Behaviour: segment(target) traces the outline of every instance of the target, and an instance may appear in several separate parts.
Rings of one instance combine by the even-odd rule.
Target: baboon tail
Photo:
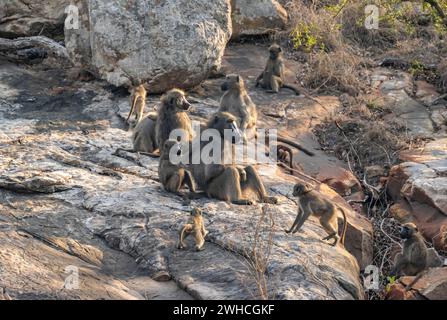
[[[345,238],[348,224],[346,215],[345,211],[341,208],[338,209],[342,212],[344,223],[343,229],[342,231],[341,240],[340,240],[343,245],[344,245],[345,241]]]
[[[184,182],[188,187],[190,192],[195,193],[196,191],[196,186],[195,181],[190,171],[185,169],[184,171],[185,173]]]
[[[300,91],[298,87],[293,85],[287,84],[283,84],[282,87],[285,88],[289,89],[294,91],[296,95],[300,95]]]
[[[132,101],[132,103],[130,111],[126,120],[126,122],[128,122],[131,116],[134,112],[135,106],[137,101],[137,97],[134,97]]]
[[[294,147],[303,152],[309,156],[314,156],[316,155],[312,152],[306,149],[299,144],[288,139],[287,139],[277,136],[277,141],[280,142],[285,143]]]

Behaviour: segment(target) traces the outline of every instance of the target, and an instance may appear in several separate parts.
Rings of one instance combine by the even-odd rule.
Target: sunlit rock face
[[[74,3],[79,8],[80,20],[80,29],[66,29],[65,33],[67,49],[75,63],[92,72],[101,78],[116,86],[130,86],[133,80],[146,82],[149,92],[154,93],[163,92],[173,87],[187,88],[197,85],[207,77],[210,72],[219,68],[226,44],[231,35],[230,1],[214,0],[210,1],[192,0],[171,0],[162,2],[153,0],[133,1],[135,2],[96,0],[91,1],[79,0]]]

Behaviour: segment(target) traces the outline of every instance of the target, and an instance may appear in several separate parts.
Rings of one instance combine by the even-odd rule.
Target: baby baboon
[[[184,194],[180,192],[181,188],[186,185],[191,193],[195,193],[195,183],[191,173],[187,169],[182,168],[178,165],[173,164],[169,158],[170,152],[175,152],[182,153],[182,147],[180,143],[175,140],[166,140],[161,155],[158,170],[160,182],[162,183],[165,189],[170,192],[175,193],[181,196],[184,196]]]
[[[205,238],[208,233],[209,232],[205,229],[201,209],[197,208],[193,208],[190,214],[190,217],[187,223],[180,229],[179,234],[179,241],[177,247],[179,249],[183,249],[187,247],[184,241],[190,234],[194,233],[196,246],[195,244],[196,251],[200,251],[204,249]]]
[[[256,81],[256,87],[260,86],[265,89],[267,89],[267,92],[274,93],[278,93],[281,88],[287,88],[293,90],[298,96],[300,93],[298,87],[285,83],[285,66],[281,46],[274,44],[269,47],[270,56],[267,62],[264,70],[258,77]]]
[[[228,150],[232,150],[233,144],[237,143],[241,140],[242,136],[237,125],[237,118],[228,112],[217,112],[208,122],[206,129],[216,129],[220,135],[221,158],[219,163],[204,163],[202,158],[200,164],[191,164],[190,167],[194,177],[201,189],[205,191],[209,197],[242,205],[250,205],[253,203],[252,198],[265,203],[277,203],[277,198],[268,196],[264,186],[257,172],[251,165],[243,168],[232,164],[226,164],[223,158]],[[230,140],[229,135],[224,135],[224,129],[232,130],[234,135]],[[207,142],[201,141],[200,146],[201,153]]]
[[[394,267],[390,274],[398,276],[399,277],[404,275],[407,276],[414,276],[426,269],[427,265],[427,248],[423,238],[415,224],[411,223],[407,223],[402,226],[400,233],[401,238],[405,240],[403,246],[402,252],[397,254],[394,261]]]
[[[185,111],[189,110],[191,104],[186,100],[184,91],[177,89],[172,89],[162,96],[161,101],[161,106],[159,110],[156,125],[156,140],[161,154],[163,150],[164,142],[170,138],[171,130],[179,129],[183,129],[189,137],[187,139],[192,140],[192,130],[191,121],[188,115]]]
[[[298,211],[297,216],[290,230],[286,230],[287,233],[296,233],[310,216],[312,214],[318,217],[321,225],[329,235],[321,240],[328,240],[332,238],[334,239],[333,246],[336,246],[340,238],[338,234],[338,226],[336,210],[340,210],[342,213],[344,221],[344,225],[341,237],[341,242],[343,245],[347,228],[347,220],[346,215],[343,209],[329,200],[323,197],[311,188],[301,183],[297,183],[294,187],[293,192],[293,196],[299,197]]]
[[[246,130],[252,128],[256,131],[257,113],[256,107],[247,93],[242,77],[236,74],[227,75],[224,83],[222,84],[221,89],[225,92],[221,99],[220,104],[219,112],[228,112],[235,116],[238,120],[238,126],[243,131],[245,139]]]
[[[133,88],[132,90],[131,97],[130,101],[131,107],[129,114],[126,120],[127,123],[133,114],[135,115],[135,126],[142,120],[146,103],[146,94],[147,94],[146,90],[142,84],[138,86]]]

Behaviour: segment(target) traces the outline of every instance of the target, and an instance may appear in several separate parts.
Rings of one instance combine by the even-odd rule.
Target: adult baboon
[[[278,93],[281,88],[287,88],[293,90],[298,96],[300,93],[298,87],[293,85],[287,84],[285,81],[285,65],[281,47],[275,43],[269,47],[269,51],[270,55],[265,67],[264,71],[259,75],[256,81],[256,87],[260,86],[265,89],[267,89],[267,92],[274,93]]]
[[[347,228],[347,219],[344,210],[340,207],[316,192],[310,187],[301,183],[297,183],[294,187],[292,196],[299,197],[299,200],[297,216],[292,226],[289,230],[286,230],[287,233],[295,233],[300,230],[305,221],[312,215],[319,217],[320,224],[329,235],[321,240],[325,240],[334,239],[333,246],[336,246],[340,238],[338,234],[337,210],[341,211],[344,219],[344,225],[341,237],[341,242],[343,245]]]
[[[277,203],[277,198],[268,196],[264,186],[257,172],[252,166],[242,167],[236,166],[234,163],[226,164],[224,157],[230,154],[234,144],[240,141],[242,137],[241,133],[237,125],[237,120],[232,114],[225,112],[217,112],[209,121],[205,129],[214,129],[218,133],[220,141],[213,141],[221,149],[213,151],[220,152],[218,161],[211,163],[205,163],[202,156],[199,163],[193,163],[192,152],[189,167],[194,177],[195,181],[199,184],[200,188],[206,192],[208,196],[241,205],[250,205],[254,202],[252,199],[266,203]],[[200,153],[201,155],[208,143],[200,140]],[[227,128],[233,132],[233,136],[223,133]],[[199,136],[194,139],[200,139]]]
[[[175,129],[182,129],[188,136],[188,140],[192,139],[192,130],[191,121],[186,111],[190,109],[191,104],[187,100],[183,91],[178,89],[172,89],[162,96],[161,101],[162,103],[158,113],[156,124],[156,140],[161,153],[163,148],[164,142],[170,138],[171,132]]]
[[[226,76],[225,82],[221,86],[222,91],[226,91],[221,98],[219,112],[229,112],[237,118],[239,127],[242,131],[245,139],[246,130],[253,128],[255,134],[256,129],[257,115],[256,105],[252,101],[245,88],[245,85],[242,77],[236,74],[230,74]]]

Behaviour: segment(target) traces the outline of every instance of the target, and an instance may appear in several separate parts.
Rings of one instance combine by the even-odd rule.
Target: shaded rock
[[[7,175],[0,175],[0,187],[19,192],[34,192],[51,193],[70,189],[71,176],[63,172],[44,173],[37,170],[35,171],[30,171],[14,173]]]
[[[196,85],[206,78],[212,70],[219,69],[226,44],[231,34],[230,1],[210,1],[188,0],[159,2],[154,0],[147,0],[128,3],[113,3],[103,0],[86,1],[79,0],[74,3],[79,6],[80,18],[80,30],[65,30],[67,50],[75,63],[92,72],[116,86],[130,86],[132,81],[139,80],[146,82],[149,92],[154,93],[163,92],[173,87],[188,88]]]
[[[9,0],[0,2],[0,37],[12,38],[17,37],[42,35],[53,36],[59,36],[63,35],[65,9],[71,2],[67,0],[57,1],[38,0],[34,1]]]
[[[232,38],[238,38],[242,36],[253,36],[266,34],[276,30],[284,28],[288,19],[288,15],[285,9],[275,0],[231,0],[232,10],[232,23],[233,29]]]
[[[396,203],[391,208],[391,213],[401,222],[414,221],[428,240],[433,241],[436,247],[441,250],[445,249],[447,244],[445,231],[447,228],[447,181],[446,176],[447,170],[446,139],[439,139],[426,145],[423,152],[402,152],[401,157],[404,161],[414,161],[412,162],[405,162],[391,169],[387,191]]]
[[[389,299],[400,300],[418,300],[422,299],[435,300],[447,300],[447,268],[432,268],[419,279],[412,287],[411,291],[405,292],[404,288],[413,281],[414,277],[404,277],[400,279],[400,283],[393,285],[391,291],[388,295]]]

